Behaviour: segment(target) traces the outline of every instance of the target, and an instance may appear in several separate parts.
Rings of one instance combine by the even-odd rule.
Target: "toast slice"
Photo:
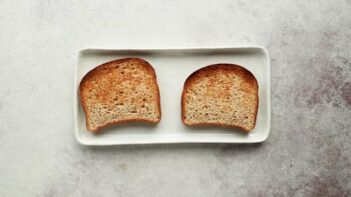
[[[189,76],[185,82],[181,100],[182,120],[185,125],[192,126],[216,126],[240,128],[247,132],[251,131],[255,126],[259,100],[258,95],[258,84],[256,79],[252,73],[239,65],[229,64],[214,64],[200,69]]]
[[[117,124],[128,122],[139,122],[158,123],[161,117],[160,102],[160,97],[159,90],[154,69],[149,63],[142,59],[138,58],[126,58],[108,62],[96,67],[85,75],[80,83],[79,92],[81,102],[86,118],[86,126],[89,131],[96,132],[102,128]]]

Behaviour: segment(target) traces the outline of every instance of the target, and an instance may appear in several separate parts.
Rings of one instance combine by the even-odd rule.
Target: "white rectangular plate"
[[[239,47],[217,48],[197,48],[175,49],[86,49],[79,51],[77,64],[75,69],[74,96],[75,136],[80,143],[86,145],[110,145],[133,144],[181,143],[252,143],[261,142],[268,138],[270,127],[270,65],[268,53],[264,47],[256,46],[237,46]],[[158,84],[160,89],[162,118],[159,124],[155,126],[150,126],[138,123],[115,126],[104,130],[98,134],[93,134],[86,129],[85,122],[85,116],[80,103],[78,93],[79,84],[84,75],[90,70],[103,63],[112,60],[127,57],[139,57],[144,59],[150,63],[154,68],[156,72]],[[183,85],[187,77],[195,71],[205,66],[217,63],[232,63],[241,65],[249,70],[254,74],[258,81],[259,87],[259,106],[256,127],[248,134],[237,129],[213,127],[207,128],[191,128],[183,125],[181,119],[181,109],[180,102]]]

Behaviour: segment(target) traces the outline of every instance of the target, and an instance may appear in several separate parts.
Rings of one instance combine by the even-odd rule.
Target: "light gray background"
[[[45,1],[0,1],[0,196],[351,196],[351,147],[350,143],[351,109],[351,0],[319,1],[272,0],[258,1],[230,0],[208,1],[199,0],[189,1],[167,1],[161,0],[139,1]],[[81,146],[75,141],[73,131],[73,71],[77,49],[94,46],[120,48],[149,47],[226,46],[238,44],[260,44],[267,47],[271,55],[272,121],[271,135],[264,144],[250,145],[166,145],[93,148]]]

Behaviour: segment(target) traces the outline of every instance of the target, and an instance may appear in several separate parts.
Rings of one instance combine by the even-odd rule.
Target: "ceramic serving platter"
[[[74,102],[75,134],[76,138],[81,144],[88,145],[108,145],[141,144],[182,143],[254,143],[261,142],[267,139],[270,131],[270,64],[268,52],[264,47],[258,46],[235,46],[231,47],[193,48],[163,49],[103,49],[93,48],[83,49],[78,52],[78,57],[75,69],[74,90]],[[142,58],[149,62],[155,69],[160,90],[162,117],[160,123],[155,126],[139,123],[127,124],[104,129],[99,134],[94,134],[87,130],[85,124],[85,116],[80,103],[78,92],[79,83],[85,74],[96,66],[108,61],[128,57],[137,57]],[[243,132],[238,129],[214,127],[203,128],[191,128],[184,125],[181,120],[181,109],[180,102],[183,86],[186,79],[191,73],[205,66],[217,63],[232,63],[241,65],[252,72],[258,80],[259,88],[259,105],[256,126],[250,133]]]

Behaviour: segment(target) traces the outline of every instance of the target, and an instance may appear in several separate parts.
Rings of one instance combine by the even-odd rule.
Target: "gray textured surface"
[[[351,147],[350,143],[351,111],[351,0],[323,1],[268,0],[264,1],[163,1],[159,0],[145,1],[105,1],[103,5],[97,1],[0,1],[0,196],[351,196]],[[79,48],[96,46],[125,47],[160,47],[230,45],[248,43],[265,45],[270,52],[272,61],[271,77],[272,85],[272,127],[269,139],[264,144],[250,145],[185,145],[90,148],[78,145],[73,136],[72,82],[76,52]]]

